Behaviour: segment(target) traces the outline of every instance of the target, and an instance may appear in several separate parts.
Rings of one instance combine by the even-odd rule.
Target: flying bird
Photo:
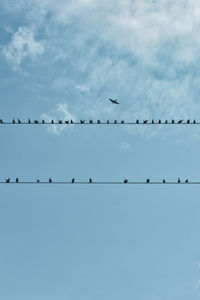
[[[110,101],[114,104],[121,104],[116,100],[118,99],[110,99],[109,97],[109,101]]]

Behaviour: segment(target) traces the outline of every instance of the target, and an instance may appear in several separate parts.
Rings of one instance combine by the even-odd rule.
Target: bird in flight
[[[109,101],[110,101],[114,104],[118,104],[120,103],[116,100],[118,99],[110,99],[109,97]]]

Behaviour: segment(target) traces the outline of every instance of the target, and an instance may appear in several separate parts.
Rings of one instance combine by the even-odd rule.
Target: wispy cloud
[[[45,119],[44,120],[49,122],[52,120],[56,121],[61,120],[71,120],[76,121],[77,119],[77,117],[69,111],[68,106],[67,104],[58,104],[56,110],[55,110],[52,112],[48,113],[44,113],[41,115],[41,119]],[[72,128],[72,126],[68,127],[67,125],[50,125],[49,124],[48,129],[51,133],[58,135],[60,134],[65,130],[69,130],[67,129]]]
[[[6,58],[8,60],[12,62],[15,69],[16,68],[21,64],[24,59],[28,57],[29,58],[34,59],[39,55],[43,54],[44,50],[43,45],[38,42],[34,39],[34,33],[27,28],[25,27],[20,27],[13,35],[11,40],[9,44],[8,45],[3,47],[2,53]]]
[[[72,106],[73,111],[93,117],[129,119],[143,118],[147,119],[198,118],[200,114],[199,96],[200,92],[200,76],[198,71],[200,66],[200,39],[199,35],[200,23],[200,9],[197,0],[174,1],[164,0],[155,1],[143,0],[106,1],[92,0],[62,1],[47,0],[41,1],[37,0],[31,1],[19,0],[18,13],[24,12],[27,28],[34,28],[31,33],[20,29],[13,36],[11,43],[4,48],[5,56],[19,65],[25,57],[33,58],[43,53],[43,46],[34,39],[34,31],[42,31],[45,44],[45,53],[46,57],[43,61],[53,73],[57,67],[60,75],[51,82],[56,92],[70,93],[70,97],[73,101]],[[106,102],[108,97],[115,97],[120,99],[120,108],[108,106]],[[15,11],[8,0],[4,5],[10,12]],[[35,45],[32,52],[30,49],[32,44]],[[13,49],[17,48],[16,55]],[[22,40],[19,44],[18,40]]]

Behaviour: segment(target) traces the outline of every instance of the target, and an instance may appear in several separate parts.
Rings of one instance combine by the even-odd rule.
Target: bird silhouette
[[[62,124],[62,120],[59,120],[58,123],[61,124]]]
[[[109,122],[111,121],[107,120],[107,124],[111,123]]]
[[[73,120],[71,120],[70,123],[73,124]]]
[[[42,124],[45,124],[45,122],[46,121],[42,120]]]
[[[150,183],[150,179],[148,178],[147,177],[146,183]]]
[[[185,183],[188,183],[189,181],[190,180],[186,179]]]
[[[123,121],[122,119],[121,124],[124,124],[124,120]]]
[[[161,124],[161,120],[159,120],[158,123]]]
[[[31,124],[31,121],[29,117],[28,122],[28,124]]]
[[[136,123],[137,124],[139,124],[139,120],[137,118]]]
[[[152,119],[152,124],[154,124],[154,119]]]
[[[39,124],[39,121],[38,120],[34,120],[35,125],[36,124]]]
[[[70,122],[67,120],[65,120],[65,124],[68,124]]]
[[[100,124],[102,122],[99,120],[97,120],[97,123]]]
[[[116,121],[115,119],[114,124],[117,124],[117,120]]]
[[[89,120],[89,123],[92,124],[93,122],[93,120]]]
[[[165,179],[163,179],[163,183],[166,183]]]
[[[13,118],[12,123],[15,124],[15,119],[14,120]]]
[[[90,177],[89,182],[90,183],[92,183],[92,179]]]
[[[178,178],[178,183],[181,183],[181,181],[179,177]]]
[[[51,120],[51,123],[54,124],[54,120]]]
[[[85,121],[86,120],[80,120],[80,122],[82,125]]]
[[[184,120],[180,120],[179,119],[178,124],[181,124],[183,121]]]
[[[166,125],[168,122],[168,120],[166,120],[165,123]]]
[[[52,183],[52,179],[50,177],[49,179],[49,183]]]
[[[128,179],[126,179],[125,178],[124,183],[128,183]]]
[[[194,120],[193,123],[196,124],[196,120]]]
[[[18,117],[18,123],[21,124],[21,121]]]
[[[174,124],[174,120],[173,119],[171,123]]]
[[[16,177],[16,183],[20,182],[19,181],[18,177],[17,179]]]
[[[118,99],[110,99],[109,97],[109,101],[110,101],[114,104],[121,104],[116,100]]]
[[[6,183],[10,183],[10,178],[6,178],[8,179],[5,179]]]
[[[147,124],[148,120],[143,120],[143,123],[146,124]]]
[[[0,124],[3,124],[3,120],[1,118],[0,120]]]
[[[75,178],[72,178],[72,183],[76,182],[75,181]]]
[[[188,119],[187,122],[188,125],[190,123],[190,119]]]
[[[37,183],[40,183],[40,181],[41,180],[37,179]]]

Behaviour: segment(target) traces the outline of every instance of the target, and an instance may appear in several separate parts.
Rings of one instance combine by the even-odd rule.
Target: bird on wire
[[[41,180],[37,179],[37,183],[40,183],[40,181]]]
[[[165,179],[163,179],[163,183],[166,183]]]
[[[92,183],[92,178],[90,178],[89,181],[89,183]]]
[[[20,119],[18,117],[18,123],[21,124],[22,123]]]
[[[126,179],[125,178],[124,183],[128,183],[128,179]]]
[[[17,177],[16,179],[16,183],[19,183],[19,179]]]
[[[75,178],[72,178],[72,181],[70,182],[74,183],[75,182]]]
[[[10,178],[8,178],[6,179],[5,180],[6,183],[10,183]]]
[[[150,179],[148,178],[147,177],[146,183],[150,183]]]
[[[49,183],[52,183],[52,179],[50,177],[49,179]]]
[[[181,183],[181,181],[179,177],[178,178],[178,183]]]
[[[117,100],[119,99],[114,99],[108,98],[110,99],[108,100],[114,104],[120,104]]]
[[[190,180],[186,179],[185,183],[188,183],[189,181]]]

